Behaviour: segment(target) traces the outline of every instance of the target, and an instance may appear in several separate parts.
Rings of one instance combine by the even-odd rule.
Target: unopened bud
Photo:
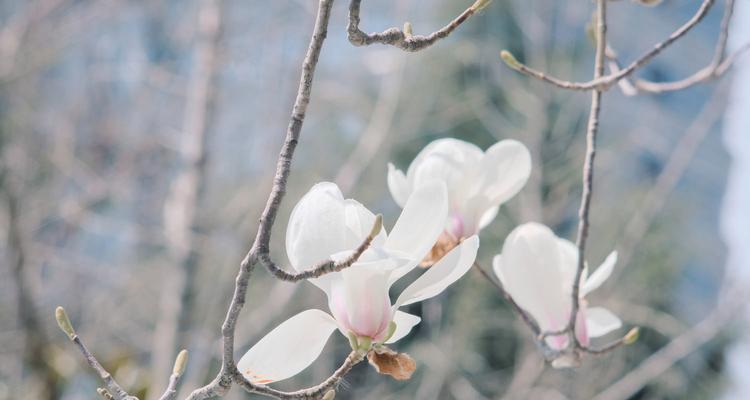
[[[659,5],[662,1],[663,0],[633,0],[637,3],[641,5],[652,7]]]
[[[179,352],[176,358],[173,369],[173,374],[178,375],[182,375],[185,371],[188,359],[188,351],[184,349]]]
[[[403,31],[406,38],[411,38],[413,34],[412,26],[410,22],[408,22],[408,21],[404,23]]]
[[[501,59],[511,68],[515,69],[519,69],[520,68],[520,64],[517,59],[513,56],[513,54],[506,50],[502,50],[500,55]]]
[[[76,334],[68,316],[63,307],[58,306],[55,311],[55,315],[58,325],[63,332],[67,334],[71,341],[75,338]]]
[[[335,390],[329,390],[329,391],[325,393],[321,400],[334,400],[336,395],[336,394]]]
[[[625,335],[623,339],[623,343],[626,345],[630,345],[634,343],[638,340],[640,331],[639,327],[634,327]]]
[[[373,226],[369,235],[370,238],[374,238],[381,232],[382,228],[382,218],[383,220],[382,214],[378,214],[377,216],[376,214],[375,220],[373,224]]]
[[[471,9],[475,12],[480,11],[489,5],[492,1],[493,0],[478,0],[472,5]]]

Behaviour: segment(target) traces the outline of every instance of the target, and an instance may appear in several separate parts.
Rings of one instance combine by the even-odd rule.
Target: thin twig
[[[263,253],[258,254],[258,261],[262,264],[278,279],[291,282],[296,282],[302,280],[316,278],[329,273],[338,272],[353,265],[370,246],[375,237],[377,236],[382,228],[382,215],[377,215],[370,233],[354,251],[352,254],[343,260],[336,262],[332,260],[327,260],[319,263],[310,269],[296,273],[291,273],[284,269],[277,266],[271,259],[269,254]]]
[[[283,400],[292,399],[316,400],[322,398],[329,390],[333,389],[340,381],[352,368],[363,360],[365,356],[364,352],[352,351],[339,368],[327,379],[318,385],[297,391],[291,392],[280,391],[266,386],[258,385],[254,385],[245,379],[241,373],[237,372],[234,377],[235,381],[248,392],[262,394],[278,398]]]
[[[594,397],[595,400],[622,400],[630,398],[651,381],[657,378],[675,364],[721,333],[725,326],[730,323],[739,312],[746,307],[747,296],[739,296],[732,304],[719,304],[703,321],[676,338],[643,361],[639,366],[632,370],[619,380]]]
[[[733,53],[726,57],[726,50],[731,22],[735,5],[735,0],[726,0],[724,14],[722,19],[719,37],[711,62],[705,67],[685,78],[676,81],[668,82],[657,82],[641,79],[636,79],[632,85],[633,90],[623,90],[626,95],[637,95],[639,91],[658,94],[666,92],[683,90],[698,84],[707,82],[721,77],[729,70],[739,56],[750,49],[750,43],[745,44]],[[608,49],[607,55],[610,60],[610,70],[615,74],[620,68],[616,53],[612,49]],[[620,84],[627,80],[622,80]]]
[[[588,236],[590,207],[593,191],[594,163],[596,152],[596,140],[599,124],[599,118],[601,107],[602,91],[595,89],[592,93],[592,98],[586,138],[586,154],[583,169],[583,190],[579,214],[579,223],[576,243],[578,250],[577,270],[572,285],[572,305],[568,328],[571,333],[572,339],[576,346],[580,345],[575,332],[577,318],[579,309],[580,293],[580,282],[585,266],[585,257],[586,241]],[[607,25],[606,14],[607,0],[597,0],[596,13],[596,52],[594,74],[594,79],[599,79],[604,73]]]
[[[527,326],[531,329],[535,336],[540,335],[540,329],[538,325],[525,310],[523,310],[507,291],[504,288],[501,283],[497,281],[476,262],[473,265],[476,270],[488,281],[499,290],[503,296],[511,305],[514,309],[521,317]]]
[[[360,20],[360,12],[361,0],[351,0],[349,8],[349,22],[347,28],[349,41],[356,46],[364,46],[376,43],[395,46],[405,51],[414,52],[425,49],[429,47],[439,40],[444,38],[451,34],[454,30],[476,13],[486,6],[491,1],[483,0],[478,0],[447,25],[439,30],[427,35],[413,35],[411,32],[411,25],[407,22],[403,30],[394,27],[379,33],[374,33],[368,34],[364,32],[359,28]]]
[[[75,343],[91,368],[96,371],[106,386],[109,393],[113,396],[115,400],[138,400],[138,398],[130,395],[118,384],[112,376],[99,362],[83,343],[79,336],[74,333],[70,339],[74,343]]]
[[[510,53],[503,51],[502,58],[509,67],[517,71],[564,89],[583,91],[589,91],[593,90],[602,91],[607,91],[612,85],[634,73],[635,71],[649,63],[652,59],[658,55],[666,48],[686,34],[705,17],[710,9],[714,4],[716,0],[703,0],[702,4],[692,18],[675,31],[666,39],[656,44],[653,48],[624,68],[606,76],[602,75],[587,82],[575,82],[563,80],[546,74],[542,72],[529,67],[515,59]]]

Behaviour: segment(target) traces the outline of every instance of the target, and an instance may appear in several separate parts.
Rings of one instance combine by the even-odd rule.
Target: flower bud
[[[336,393],[335,390],[332,389],[325,393],[325,394],[322,398],[322,400],[334,400],[335,398]]]
[[[63,307],[59,306],[55,310],[55,315],[58,325],[63,332],[67,334],[71,341],[75,339],[76,333],[70,321],[68,316]]]
[[[185,372],[186,366],[188,359],[188,351],[184,349],[179,352],[176,358],[173,369],[173,374],[177,375],[181,375]]]
[[[478,0],[472,5],[471,9],[475,12],[481,11],[483,9],[489,5],[492,1],[493,0]]]
[[[514,69],[519,69],[520,65],[520,64],[517,59],[513,56],[513,54],[506,50],[502,50],[500,55],[502,60],[511,68]]]

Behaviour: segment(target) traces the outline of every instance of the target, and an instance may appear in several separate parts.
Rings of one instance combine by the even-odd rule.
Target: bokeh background
[[[271,185],[275,162],[286,128],[317,4],[314,0],[250,1],[2,0],[0,10],[0,399],[92,399],[99,382],[54,323],[53,308],[63,304],[90,348],[123,386],[145,399],[163,392],[176,350],[185,346],[192,353],[180,397],[214,377],[219,366],[220,330],[239,262],[246,252]],[[736,69],[719,81],[668,94],[629,97],[613,89],[604,98],[588,260],[596,266],[614,248],[621,253],[614,277],[589,300],[614,310],[629,326],[642,326],[639,342],[599,357],[588,357],[581,369],[560,371],[546,367],[529,334],[493,286],[473,271],[439,297],[409,308],[424,321],[398,348],[418,360],[418,370],[410,381],[398,383],[362,364],[346,377],[337,399],[586,399],[603,393],[610,399],[750,399],[744,306],[750,232],[750,60],[739,60]],[[500,63],[499,50],[508,49],[530,65],[573,80],[588,80],[592,73],[593,47],[585,31],[594,7],[588,1],[498,0],[437,45],[413,55],[382,45],[356,49],[346,40],[347,1],[335,5],[292,175],[272,241],[275,260],[286,260],[283,238],[290,209],[316,181],[337,181],[345,194],[384,214],[389,228],[400,212],[385,186],[388,161],[404,169],[423,146],[437,138],[456,137],[486,148],[505,137],[523,141],[533,154],[534,172],[525,189],[503,207],[497,220],[482,233],[479,262],[487,269],[509,231],[520,223],[540,220],[568,239],[575,235],[589,94],[562,91],[517,74]],[[260,268],[254,273],[237,332],[237,357],[277,324],[305,308],[326,307],[324,295],[312,285],[278,282]],[[610,42],[624,61],[634,59],[693,15],[699,1],[666,0],[655,9],[617,0],[610,3]],[[417,35],[438,29],[471,4],[471,0],[364,1],[362,28],[370,32],[411,22]],[[698,27],[637,74],[658,81],[680,79],[705,66],[713,55],[724,5],[720,1]],[[304,373],[276,386],[290,390],[315,384],[330,374],[348,352],[348,343],[334,334],[321,358]],[[750,2],[739,0],[729,43],[733,49],[750,40]],[[234,388],[228,399],[254,398]]]

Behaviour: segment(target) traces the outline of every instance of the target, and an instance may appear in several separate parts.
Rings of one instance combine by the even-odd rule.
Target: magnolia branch
[[[580,345],[575,334],[575,328],[578,315],[580,298],[580,282],[585,266],[585,253],[589,227],[589,219],[590,207],[593,191],[594,162],[596,153],[596,138],[598,130],[602,96],[603,92],[599,90],[593,90],[586,139],[586,153],[583,170],[583,191],[579,213],[579,223],[576,244],[578,248],[578,264],[572,288],[572,306],[568,328],[570,330],[573,342],[578,346]],[[600,78],[604,73],[607,25],[606,14],[607,0],[597,0],[596,13],[596,50],[594,74],[594,79]]]
[[[732,19],[735,5],[735,0],[726,0],[724,14],[722,19],[719,37],[711,62],[705,67],[685,78],[676,81],[668,82],[657,82],[641,79],[635,79],[632,85],[632,90],[626,92],[627,95],[636,95],[638,91],[652,93],[660,93],[683,90],[695,85],[719,78],[725,74],[732,66],[738,57],[750,49],[750,43],[745,44],[727,57],[726,53],[730,24]],[[610,60],[610,70],[614,73],[618,72],[620,67],[616,52],[612,49],[608,48],[607,56]]]
[[[359,258],[370,246],[375,237],[379,234],[382,228],[382,215],[378,214],[376,218],[369,234],[350,256],[340,261],[336,262],[332,260],[323,261],[312,268],[298,273],[291,273],[286,270],[279,267],[273,262],[267,253],[258,254],[258,261],[262,264],[278,279],[291,282],[295,282],[312,278],[316,278],[329,273],[338,272],[353,265]]]
[[[320,0],[314,29],[303,64],[300,82],[285,140],[280,153],[272,189],[261,217],[257,234],[251,249],[242,261],[236,280],[234,293],[222,327],[223,352],[221,369],[215,379],[207,385],[194,391],[188,398],[189,400],[205,399],[224,394],[231,386],[233,382],[243,382],[234,360],[234,341],[236,323],[245,301],[249,279],[252,271],[261,256],[267,256],[270,252],[269,246],[272,228],[280,205],[285,193],[293,155],[297,145],[312,90],[313,77],[327,32],[333,0]],[[259,389],[248,382],[242,386],[247,389]]]
[[[358,351],[352,351],[339,368],[327,379],[318,385],[297,391],[291,392],[285,392],[273,389],[269,387],[254,385],[245,379],[243,375],[238,372],[235,378],[238,384],[249,392],[272,396],[283,400],[302,399],[323,399],[328,400],[326,396],[354,366],[364,360],[365,353]]]
[[[520,62],[508,51],[504,51],[500,54],[503,60],[510,68],[529,76],[565,89],[583,91],[606,91],[614,84],[631,75],[637,70],[647,64],[669,46],[689,32],[694,27],[706,16],[711,7],[715,4],[715,0],[704,0],[694,16],[675,31],[666,39],[656,44],[653,48],[624,68],[605,76],[602,74],[590,81],[586,82],[575,82],[563,80],[534,69]]]
[[[444,27],[428,35],[413,35],[411,24],[408,22],[404,24],[403,30],[394,27],[379,33],[374,33],[368,34],[364,32],[359,28],[360,20],[360,12],[361,0],[352,0],[349,7],[349,22],[347,28],[349,41],[356,46],[365,46],[377,43],[395,46],[405,51],[412,52],[420,51],[429,47],[438,41],[447,37],[457,28],[473,15],[488,5],[493,0],[476,0],[475,3]]]

